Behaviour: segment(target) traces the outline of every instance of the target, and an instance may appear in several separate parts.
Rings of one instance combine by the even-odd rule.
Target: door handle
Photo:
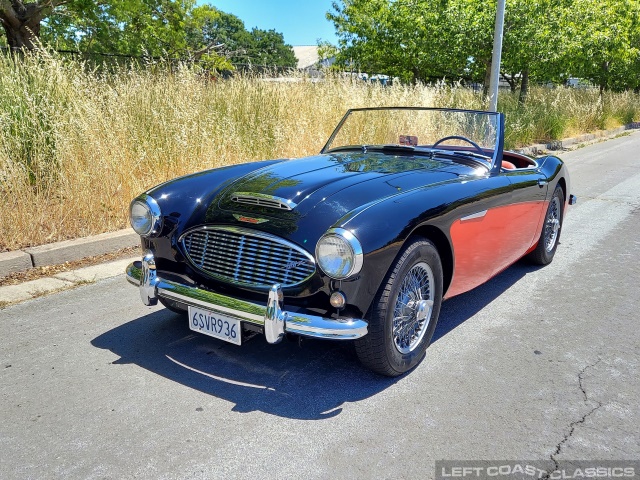
[[[540,188],[541,188],[548,184],[547,180],[543,179],[539,179],[538,178],[537,183]]]

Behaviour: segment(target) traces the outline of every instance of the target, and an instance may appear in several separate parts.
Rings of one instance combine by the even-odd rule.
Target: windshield
[[[502,120],[500,113],[446,109],[436,109],[405,107],[356,109],[349,110],[336,129],[323,149],[321,153],[365,147],[369,149],[379,147],[413,151],[442,151],[457,152],[461,154],[484,156],[494,160],[498,149],[501,148]]]

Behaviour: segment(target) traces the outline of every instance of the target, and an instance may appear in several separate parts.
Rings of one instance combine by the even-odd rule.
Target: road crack
[[[587,370],[596,366],[603,360],[599,357],[598,360],[593,363],[586,366],[578,373],[578,384],[583,396],[583,400],[586,405],[596,403],[592,408],[579,419],[570,423],[567,432],[562,439],[556,446],[554,452],[549,456],[554,465],[554,470],[548,473],[541,479],[548,480],[551,474],[559,470],[560,466],[559,462],[556,457],[559,456],[562,451],[563,447],[573,435],[577,427],[585,423],[586,419],[593,414],[604,405],[601,401],[590,399],[584,384],[584,376]]]

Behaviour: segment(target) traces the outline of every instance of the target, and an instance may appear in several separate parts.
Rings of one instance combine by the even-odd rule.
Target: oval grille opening
[[[180,239],[188,259],[196,267],[207,274],[228,283],[268,290],[273,284],[278,283],[283,287],[290,287],[302,283],[315,273],[315,261],[309,253],[292,243],[273,235],[237,227],[215,227],[207,226],[188,232]]]

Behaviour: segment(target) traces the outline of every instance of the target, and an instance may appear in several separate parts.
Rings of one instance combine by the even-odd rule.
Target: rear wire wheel
[[[564,194],[562,188],[558,185],[555,189],[553,195],[546,212],[541,234],[536,247],[526,258],[533,263],[539,265],[547,265],[552,261],[558,246],[563,221],[564,211]]]
[[[423,358],[435,330],[441,306],[443,278],[441,261],[436,248],[431,242],[425,239],[416,239],[406,245],[388,273],[370,309],[368,334],[355,341],[357,355],[364,366],[380,374],[388,376],[398,376],[416,366]]]

